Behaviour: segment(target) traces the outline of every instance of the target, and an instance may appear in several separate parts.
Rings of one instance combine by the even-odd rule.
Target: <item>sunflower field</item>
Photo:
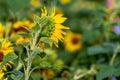
[[[120,80],[120,0],[0,0],[0,80]]]

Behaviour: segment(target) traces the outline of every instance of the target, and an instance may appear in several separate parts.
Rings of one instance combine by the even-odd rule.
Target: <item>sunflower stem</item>
[[[118,44],[118,45],[114,51],[114,52],[110,61],[110,65],[112,66],[114,62],[117,55],[118,51],[120,47],[120,44]]]
[[[36,33],[34,39],[33,37],[32,43],[30,49],[27,48],[26,47],[28,59],[27,62],[26,69],[24,70],[25,74],[25,80],[29,80],[29,78],[31,74],[34,69],[31,69],[32,63],[35,55],[34,55],[33,51],[36,45],[39,34],[40,35],[42,28],[42,26]],[[29,50],[30,50],[33,52],[29,52]],[[35,69],[36,69],[36,68],[35,67]]]

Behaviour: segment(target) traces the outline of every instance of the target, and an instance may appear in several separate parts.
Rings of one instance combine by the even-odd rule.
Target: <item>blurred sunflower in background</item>
[[[55,74],[51,69],[42,69],[38,71],[36,71],[34,72],[36,76],[42,76],[43,78],[43,80],[49,80],[54,79],[52,78],[56,75]]]
[[[14,37],[16,42],[27,42],[30,41],[26,38],[21,36],[15,36],[16,33],[23,32],[29,33],[29,31],[28,31],[23,27],[32,28],[34,25],[34,23],[28,20],[24,21],[23,22],[21,21],[17,21],[14,23],[13,23],[10,34],[11,37]]]
[[[11,42],[7,41],[8,40],[3,40],[0,47],[0,64],[2,64],[2,61],[4,57],[5,56],[11,52],[14,52],[14,50],[12,46]],[[6,71],[8,66],[11,68],[11,65],[9,63],[13,64],[12,63],[10,60],[10,62],[6,64],[6,65],[1,68],[1,70],[2,70]]]
[[[38,0],[30,0],[30,5],[36,8],[36,7],[40,7],[41,5],[40,1]]]
[[[17,32],[25,32],[29,33],[24,27],[32,28],[34,25],[34,23],[29,21],[30,20],[26,20],[26,21],[21,22],[23,21],[18,21],[14,22],[11,29],[10,36],[14,36]]]
[[[82,42],[81,44],[80,40],[82,36],[80,34],[72,33],[74,32],[69,32],[65,37],[64,41],[65,49],[68,51],[73,52],[81,49],[82,47]]]
[[[13,29],[19,29],[23,26],[30,28],[32,28],[34,25],[34,23],[29,21],[30,20],[26,20],[26,21],[21,22],[23,21],[16,21],[13,25]]]
[[[58,43],[59,39],[61,41],[63,41],[64,37],[62,36],[66,34],[67,33],[62,30],[68,29],[69,29],[69,28],[62,25],[62,23],[68,18],[64,17],[63,18],[63,14],[58,14],[60,13],[56,14],[56,12],[55,7],[53,11],[50,15],[49,15],[46,8],[44,6],[44,10],[43,8],[42,11],[41,17],[45,17],[46,16],[49,20],[47,25],[49,26],[45,27],[44,31],[43,29],[43,35],[44,33],[46,37],[47,35],[50,39],[54,40],[54,43],[56,47],[58,47]],[[53,43],[52,42],[48,44],[50,45],[51,47]]]

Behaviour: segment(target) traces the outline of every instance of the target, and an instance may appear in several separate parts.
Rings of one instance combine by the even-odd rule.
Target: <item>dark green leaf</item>
[[[40,54],[37,54],[42,58],[44,58],[46,54],[45,52],[40,52]]]
[[[115,68],[115,72],[114,75],[116,76],[120,76],[120,68]]]
[[[98,54],[103,52],[103,48],[99,45],[97,45],[95,46],[89,47],[88,50],[88,54],[91,55]]]
[[[97,80],[103,80],[103,79],[113,75],[115,71],[114,67],[110,66],[106,66],[106,67],[100,69],[100,70],[97,75]]]

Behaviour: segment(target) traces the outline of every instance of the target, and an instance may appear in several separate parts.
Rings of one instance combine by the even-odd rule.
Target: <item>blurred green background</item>
[[[54,8],[52,7],[56,6],[57,13],[63,13],[66,18],[67,16],[67,19],[64,24],[66,26],[70,27],[70,31],[67,33],[71,32],[75,34],[81,35],[77,42],[80,42],[81,47],[78,49],[71,52],[68,47],[67,51],[65,47],[65,45],[70,43],[60,42],[59,43],[59,48],[54,47],[51,49],[46,49],[46,55],[48,52],[48,54],[45,58],[45,60],[51,64],[54,64],[54,67],[52,69],[53,72],[50,71],[45,69],[41,70],[44,72],[45,71],[51,72],[50,75],[52,74],[56,75],[49,79],[43,79],[46,80],[120,80],[120,50],[119,48],[120,44],[119,45],[120,39],[120,1],[118,0],[0,0],[0,22],[4,25],[5,25],[9,22],[22,21],[29,20],[33,22],[33,15],[39,15],[40,17],[41,11],[41,7],[42,9],[45,5],[48,9]],[[33,75],[31,80],[39,80],[39,78],[37,78]],[[74,39],[73,38],[77,35],[70,36],[70,40]],[[71,46],[75,47],[77,46],[72,43],[72,41],[71,42]],[[115,57],[113,61],[112,63],[111,61],[114,55]],[[33,66],[37,64],[35,60]]]

